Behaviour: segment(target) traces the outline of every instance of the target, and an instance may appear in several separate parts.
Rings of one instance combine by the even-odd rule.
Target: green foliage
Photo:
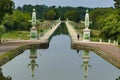
[[[0,44],[1,42],[1,38],[5,31],[5,28],[2,24],[0,27]]]
[[[43,15],[46,10],[48,10],[48,7],[45,5],[35,5],[35,6],[28,4],[30,5],[25,5],[22,7],[18,6],[17,9],[18,10],[22,11],[23,12],[32,14],[33,8],[37,9],[36,10],[36,13],[37,17],[35,18],[40,19],[42,19]]]
[[[4,25],[1,25],[0,28],[0,37],[5,31],[5,29]]]
[[[78,19],[80,20],[79,21],[84,19],[85,11],[86,9],[90,9],[91,10],[90,8],[80,7],[72,7],[66,6],[68,7],[64,7],[58,6],[60,7],[52,6],[49,7],[45,5],[34,5],[36,6],[29,5],[25,5],[22,7],[17,7],[17,11],[18,10],[25,12],[32,13],[32,9],[35,8],[37,12],[37,19],[46,19],[47,21],[47,15],[49,10],[53,10],[56,14],[57,15],[53,17],[55,17],[54,20],[58,19],[60,16],[61,20],[65,20],[65,18],[64,14],[68,11],[72,10],[75,11],[75,15],[77,10],[77,13],[79,13],[79,18],[77,18],[77,20],[75,19],[74,21],[78,21]],[[72,14],[74,15],[73,12]]]
[[[91,32],[91,37],[99,37],[100,35],[100,30],[98,30],[92,29]]]
[[[12,80],[12,77],[8,76],[7,77],[3,75],[2,70],[0,73],[0,80]]]
[[[104,28],[103,26],[101,33],[101,36],[106,39],[118,40],[120,43],[120,23],[118,19],[118,16],[120,15],[114,14],[111,15],[107,17],[103,20],[104,24]]]
[[[49,10],[47,13],[47,20],[54,20],[56,17],[57,16],[55,11],[53,10]]]
[[[90,18],[92,22],[92,25],[89,27],[97,30],[100,30],[101,34],[100,32],[100,37],[105,40],[111,39],[112,40],[118,40],[120,43],[120,36],[119,38],[120,34],[120,21],[119,23],[120,19],[118,12],[120,11],[113,8],[95,8],[97,9],[93,9],[90,13]],[[92,36],[95,37],[94,35],[96,34],[92,32]]]
[[[90,40],[95,42],[99,42],[100,38],[98,37],[91,37]]]
[[[6,13],[11,14],[12,14],[12,12],[14,8],[14,4],[12,0],[0,0],[0,24],[2,22],[3,18]]]
[[[27,21],[31,19],[31,15],[28,13],[24,13],[20,11],[16,10],[13,12],[13,15],[6,15],[4,18],[3,24],[4,24],[7,30],[29,30],[31,26],[30,22]]]
[[[59,18],[59,12],[57,8],[56,9],[54,5],[53,7],[51,7],[47,10],[45,11],[43,15],[43,19],[50,20],[55,20]]]
[[[90,21],[92,21],[92,25],[91,23],[90,28],[95,29],[100,29],[105,26],[101,25],[104,23],[102,23],[103,21],[102,20],[106,18],[108,16],[114,13],[113,10],[115,9],[111,8],[96,8],[90,11]]]
[[[64,17],[69,19],[70,20],[78,22],[80,19],[80,15],[78,10],[72,10],[65,12],[65,13]]]
[[[15,39],[19,40],[17,39],[28,40],[29,38],[30,32],[26,31],[11,31],[7,32],[1,37],[7,40],[13,39],[14,41],[14,39],[17,40]]]
[[[120,9],[120,0],[113,0],[116,2],[114,4],[115,8]]]

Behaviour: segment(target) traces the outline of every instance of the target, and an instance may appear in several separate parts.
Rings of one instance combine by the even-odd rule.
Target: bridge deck
[[[72,41],[72,43],[77,42],[78,42],[77,35],[77,34],[70,24],[67,22],[65,22],[67,28]]]

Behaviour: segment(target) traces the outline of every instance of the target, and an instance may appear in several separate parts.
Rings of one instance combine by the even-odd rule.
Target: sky
[[[23,6],[24,4],[28,4],[37,5],[35,4],[42,5],[44,4],[48,6],[54,6],[52,5],[59,6],[69,6],[76,7],[80,6],[92,8],[101,7],[114,7],[114,1],[112,0],[13,0],[15,3],[15,7],[19,6]]]

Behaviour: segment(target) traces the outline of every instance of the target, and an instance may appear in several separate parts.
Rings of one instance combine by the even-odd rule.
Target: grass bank
[[[8,31],[10,32],[6,32],[3,36],[2,34],[2,39],[9,40],[28,40],[29,38],[30,32],[28,31]]]
[[[23,52],[23,51],[27,49],[27,47],[25,46],[21,46],[15,49],[0,55],[0,66],[4,65],[4,64],[12,59]]]

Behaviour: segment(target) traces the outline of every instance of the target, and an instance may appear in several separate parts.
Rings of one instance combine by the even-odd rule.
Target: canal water
[[[120,75],[120,70],[115,67],[109,63],[105,60],[100,57],[95,53],[91,51],[85,50],[80,50],[79,52],[71,49],[71,41],[69,36],[64,28],[66,27],[62,26],[61,27],[57,32],[56,30],[56,34],[54,34],[49,44],[49,48],[47,49],[37,49],[35,48],[26,50],[21,54],[2,66],[2,73],[4,77],[8,76],[12,78],[11,80],[116,80]]]

